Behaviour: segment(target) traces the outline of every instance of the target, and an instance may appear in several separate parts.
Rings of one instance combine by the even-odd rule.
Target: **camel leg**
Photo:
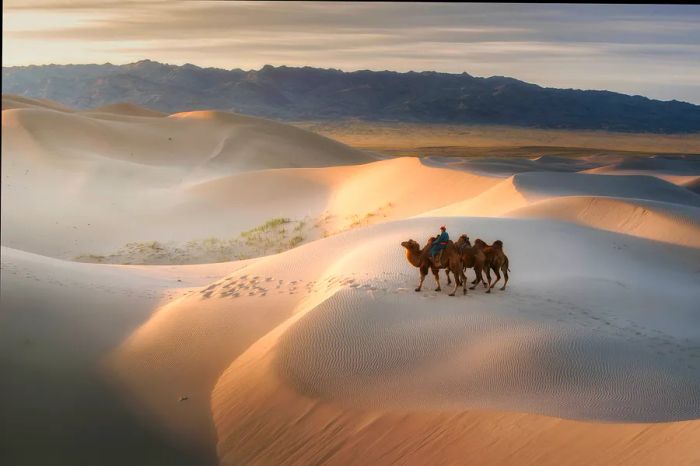
[[[474,269],[476,272],[476,264],[474,264],[467,266],[465,265],[463,269],[465,280],[467,280],[467,270],[470,269]],[[479,276],[477,275],[474,280],[473,280],[470,282],[472,285],[478,283],[479,281]],[[472,289],[474,288],[469,288]]]
[[[496,287],[495,286],[496,284],[501,278],[500,272],[498,268],[493,268],[493,270],[496,275],[496,279],[491,285],[490,283],[490,288]]]
[[[484,281],[484,285],[487,289],[486,293],[490,293],[491,287],[491,280],[490,267],[486,267],[485,270],[484,269],[487,279],[487,281]]]
[[[464,271],[461,271],[462,286],[463,290],[463,294],[466,295],[467,293],[467,282],[466,273],[465,275]]]
[[[449,285],[451,284],[450,273],[449,269],[446,269],[445,272],[445,274],[447,278],[447,284]]]
[[[439,274],[439,269],[434,269],[433,272],[437,286],[435,289],[435,291],[441,291],[441,288]]]
[[[482,266],[481,267],[479,274],[480,283],[483,284],[484,288],[487,288],[487,282],[485,276],[486,278],[485,268],[486,267]],[[477,285],[478,287],[478,282]]]
[[[477,265],[474,268],[476,275],[476,276],[475,280],[471,282],[472,284],[473,285],[469,288],[471,289],[475,289],[479,282],[483,280],[481,268]]]
[[[448,295],[450,296],[455,296],[457,288],[459,287],[460,283],[460,278],[461,270],[460,272],[461,265],[458,266],[453,268],[453,274],[455,278],[454,282],[454,287],[453,291]]]
[[[481,274],[481,270],[484,268],[478,268],[478,270],[476,264],[473,268],[473,271],[474,269],[476,275],[474,280],[470,281],[472,285],[478,285],[479,282],[483,282],[483,278]]]
[[[422,286],[426,276],[427,276],[427,267],[423,268],[420,268],[420,282],[418,286],[415,290],[416,292],[420,292],[422,288]]]
[[[503,286],[499,289],[504,290],[506,289],[506,285],[509,279],[507,266],[504,266],[502,269],[504,276],[504,281],[505,279]]]

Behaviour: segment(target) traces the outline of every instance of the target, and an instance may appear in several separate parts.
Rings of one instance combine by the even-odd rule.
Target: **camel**
[[[460,251],[450,239],[447,245],[435,258],[440,262],[435,265],[430,256],[430,250],[437,237],[433,236],[428,239],[425,250],[425,256],[428,263],[437,269],[446,268],[445,273],[449,284],[451,283],[450,276],[450,271],[454,276],[455,282],[455,286],[452,297],[458,286],[463,286],[463,294],[467,294],[466,283],[466,276],[463,272],[463,268],[461,265],[461,258]]]
[[[447,268],[445,270],[445,275],[447,280],[447,284],[450,285],[452,282],[450,274],[450,270],[451,269]],[[431,236],[433,237],[428,238],[427,242],[432,245],[432,243],[437,237],[435,236]],[[451,244],[451,240],[447,240],[450,242]]]
[[[499,240],[496,241],[490,246],[481,239],[475,239],[475,246],[483,251],[486,257],[485,269],[488,282],[488,294],[490,291],[501,278],[500,271],[503,272],[505,280],[503,286],[499,289],[504,291],[509,278],[508,274],[509,270],[509,262],[508,258],[503,251],[503,242]],[[495,273],[497,278],[492,285],[490,272],[492,269]]]
[[[484,283],[484,287],[487,287],[486,283],[483,279],[482,271],[484,270],[486,259],[484,252],[479,248],[472,245],[467,235],[463,233],[455,244],[458,248],[460,250],[463,268],[463,272],[468,268],[473,268],[477,278],[472,282],[472,286],[468,289],[475,289],[479,282]]]
[[[459,252],[452,241],[441,255],[439,264],[433,264],[430,258],[430,250],[432,242],[429,240],[425,247],[421,248],[417,241],[410,239],[401,243],[406,250],[406,257],[410,264],[418,268],[420,273],[420,282],[418,286],[415,290],[417,292],[421,291],[422,286],[429,269],[431,270],[435,278],[437,285],[436,291],[441,291],[439,276],[439,268],[446,268],[451,271],[455,277],[455,284],[452,292],[448,296],[454,296],[458,287],[462,285],[464,294],[467,294],[466,285],[466,277],[463,272]]]

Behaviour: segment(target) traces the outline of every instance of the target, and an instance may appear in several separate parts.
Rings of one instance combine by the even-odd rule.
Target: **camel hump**
[[[502,249],[503,247],[503,242],[500,240],[496,240],[495,242],[494,240],[493,247],[495,248]]]

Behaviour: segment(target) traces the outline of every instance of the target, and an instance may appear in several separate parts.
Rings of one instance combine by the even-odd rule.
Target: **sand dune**
[[[700,170],[693,168],[691,164],[674,164],[667,168],[659,167],[658,169],[648,168],[627,168],[622,164],[607,165],[600,167],[582,171],[581,173],[624,175],[634,175],[653,176],[676,185],[683,186],[700,179]],[[688,169],[683,168],[684,165],[688,166]]]
[[[67,114],[35,108],[23,108],[3,111],[3,124],[11,131],[16,129],[55,159],[62,153],[75,157],[108,158],[137,164],[175,167],[180,166],[190,169],[211,162],[220,167],[222,161],[237,162],[226,168],[241,170],[295,166],[324,166],[372,161],[371,157],[328,139],[296,128],[257,118],[216,112],[192,112],[171,115],[167,118],[141,119],[113,121],[92,118],[87,114]],[[51,147],[60,134],[65,142],[57,147]],[[10,147],[19,152],[26,148],[16,145],[25,141],[19,141]],[[6,139],[12,144],[16,138],[12,133]],[[289,145],[283,150],[279,145]]]
[[[476,290],[461,300],[428,292],[418,296],[411,291],[417,277],[393,247],[408,236],[418,236],[437,221],[433,218],[390,223],[329,238],[277,256],[265,258],[163,308],[116,353],[115,364],[126,385],[163,422],[187,437],[186,431],[206,432],[208,409],[202,400],[198,420],[172,407],[179,391],[204,400],[227,361],[235,361],[227,373],[234,374],[228,387],[226,374],[219,382],[212,401],[221,453],[236,456],[250,448],[260,453],[260,443],[245,444],[245,436],[233,434],[247,418],[229,407],[257,412],[275,408],[254,405],[251,409],[246,386],[259,393],[265,385],[249,374],[269,365],[279,383],[311,400],[354,408],[364,416],[381,416],[387,411],[414,409],[441,411],[480,407],[532,412],[584,420],[664,421],[696,418],[700,409],[697,374],[693,347],[699,336],[694,303],[698,298],[695,274],[697,251],[551,222],[486,219],[458,220],[452,228],[489,238],[498,235],[507,243],[518,285],[495,299]],[[544,245],[568,252],[548,257],[548,267],[531,269],[526,266],[537,261]],[[650,290],[637,284],[653,281],[660,274],[675,286]],[[288,419],[279,419],[278,429],[291,424],[305,409]],[[269,447],[268,453],[293,447],[284,443]],[[276,387],[265,403],[278,404]],[[313,262],[301,272],[298,265],[313,256]],[[575,249],[570,248],[571,237],[580,238]],[[672,312],[658,315],[659,305]],[[439,314],[424,311],[439,306]]]
[[[373,157],[300,129],[260,119],[220,112],[197,111],[157,118],[134,116],[143,114],[133,106],[118,105],[96,113],[73,114],[36,107],[3,111],[3,150],[3,220],[6,245],[59,258],[115,256],[115,261],[148,260],[119,253],[128,243],[175,243],[183,251],[187,242],[215,237],[226,241],[277,217],[304,222],[303,243],[348,229],[415,215],[501,215],[547,197],[568,195],[634,198],[697,205],[697,195],[653,179],[590,176],[566,171],[581,171],[604,162],[626,168],[619,158],[588,160],[543,156],[533,160],[520,158],[482,159],[461,163],[437,160],[420,163],[413,157],[372,162]],[[694,167],[690,161],[673,162],[665,159],[646,167],[675,171]],[[510,183],[499,185],[499,175],[516,172]],[[163,261],[187,261],[186,253],[164,257]],[[110,208],[111,216],[100,214]]]
[[[72,113],[75,111],[53,101],[31,98],[17,95],[7,94],[2,94],[2,111],[6,110],[28,108],[34,108],[55,110],[61,112]]]
[[[698,177],[690,181],[683,183],[683,186],[687,189],[698,194],[700,194],[700,177]]]
[[[498,174],[508,176],[515,174],[535,171],[558,172],[576,172],[593,169],[600,166],[600,162],[595,162],[583,157],[563,157],[551,156],[538,156],[530,158],[524,157],[491,156],[468,158],[442,157],[436,156],[424,158],[425,162],[437,166],[442,166],[446,165],[452,168],[467,170],[473,172],[491,174]]]
[[[651,200],[694,206],[700,206],[700,197],[693,194],[672,184],[651,176],[612,176],[588,175],[576,173],[560,173],[552,174],[539,172],[541,173],[526,173],[515,175],[512,180],[517,190],[531,199],[552,196],[590,195],[623,198]]]
[[[432,166],[454,168],[487,175],[508,176],[531,172],[560,172],[569,173],[652,176],[677,185],[682,185],[700,177],[700,164],[696,161],[697,157],[692,155],[656,156],[624,155],[603,153],[597,154],[578,154],[572,149],[570,154],[563,150],[561,155],[517,156],[508,155],[468,157],[469,158],[436,156],[424,157],[424,162]],[[538,153],[537,148],[530,148],[532,153]]]
[[[605,230],[691,247],[700,248],[700,208],[648,201],[627,201],[613,198],[573,196],[569,197],[548,199],[508,212],[508,216],[532,218],[554,218]]]
[[[13,464],[39,464],[61,457],[65,464],[319,464],[409,464],[560,465],[698,464],[700,428],[700,201],[697,162],[686,156],[641,159],[605,153],[576,157],[553,151],[537,157],[383,158],[281,123],[221,112],[199,111],[163,116],[124,103],[78,114],[50,103],[3,95],[2,266],[0,370],[6,380],[0,403],[13,428],[0,441]],[[412,237],[422,243],[445,222],[451,235],[504,241],[512,275],[507,290],[486,294],[482,287],[454,297],[433,290],[432,276],[417,294],[418,271],[407,262],[400,242]],[[213,260],[221,261],[231,236],[244,243],[268,242],[253,259],[193,265],[107,265],[65,261],[83,253],[108,254],[126,243],[165,252],[169,241],[187,244],[203,237]],[[188,260],[187,251],[147,256],[153,262]],[[139,256],[113,254],[115,261],[138,262]]]
[[[118,103],[95,108],[85,113],[108,113],[128,116],[145,117],[165,117],[167,114],[130,103]]]
[[[156,267],[103,266],[68,262],[2,247],[0,282],[0,369],[3,381],[0,408],[3,414],[2,456],[5,464],[123,464],[131,462],[135,455],[163,464],[194,465],[213,455],[213,447],[195,448],[179,444],[162,435],[162,428],[141,414],[111,381],[112,377],[101,361],[116,346],[149,317],[154,308],[175,298],[190,289],[216,279],[238,266],[230,264],[200,266]]]
[[[497,216],[554,219],[563,220],[604,230],[698,248],[700,235],[700,197],[689,189],[662,180],[656,177],[635,175],[587,175],[575,173],[558,173],[535,172],[518,174],[502,181],[475,197],[424,213],[420,216]]]
[[[580,463],[652,464],[656,459],[673,457],[673,449],[659,449],[648,443],[631,448],[625,440],[631,436],[674,431],[674,424],[643,425],[553,421],[539,416],[479,411],[457,412],[474,407],[548,413],[568,418],[641,421],[697,418],[698,410],[697,371],[688,371],[697,338],[692,290],[697,251],[678,247],[658,265],[658,250],[669,251],[667,246],[555,223],[477,219],[461,220],[454,228],[487,237],[504,236],[519,284],[496,300],[477,291],[462,300],[427,292],[417,297],[412,288],[415,280],[389,246],[426,230],[436,219],[423,220],[389,224],[323,241],[337,258],[316,282],[316,293],[295,307],[294,315],[240,355],[219,380],[213,395],[214,419],[218,429],[219,453],[227,465],[271,459],[275,462],[303,463],[305,459],[323,457],[334,464],[362,462],[351,450],[362,448],[362,459],[375,458],[380,462],[428,461],[442,442],[456,443],[450,457],[456,459],[484,434],[493,442],[500,436],[491,430],[495,421],[502,428],[534,433],[548,424],[548,435],[512,446],[500,439],[498,452],[475,455],[482,464],[522,464],[524,458],[513,453],[523,450],[547,457],[563,447],[574,430],[587,439],[590,434],[610,448],[587,451]],[[658,268],[674,275],[679,289],[648,293],[632,284],[648,281]],[[547,255],[548,267],[530,268],[544,247],[565,248],[575,236],[578,246],[567,254]],[[683,427],[684,433],[676,439],[689,465],[698,458],[686,455],[699,426],[695,423]],[[678,314],[658,316],[659,305],[669,298]],[[313,245],[280,256],[292,261]],[[325,440],[312,443],[311,451],[295,447],[317,437]],[[679,322],[680,315],[689,328],[669,327],[661,322]],[[623,289],[626,302],[609,299]],[[226,290],[215,286],[210,300]],[[325,254],[316,250],[317,262],[326,261]],[[400,431],[385,427],[400,420]],[[273,431],[277,441],[266,445]]]
[[[509,211],[528,205],[529,201],[516,187],[512,177],[502,181],[474,197],[463,200],[432,210],[425,212],[421,216],[433,217],[434,216],[499,216]]]
[[[34,108],[3,111],[2,207],[3,239],[6,245],[59,258],[72,258],[86,253],[107,254],[132,241],[187,241],[215,236],[226,237],[234,236],[271,218],[271,214],[251,206],[251,215],[241,217],[230,213],[249,204],[246,198],[265,195],[270,186],[250,185],[244,195],[236,199],[226,198],[224,188],[214,209],[188,191],[189,187],[202,181],[244,171],[288,167],[310,167],[337,164],[351,165],[373,160],[370,156],[311,133],[256,118],[203,112],[176,115],[166,118],[141,118],[121,115],[119,121]],[[294,192],[284,185],[278,185],[269,193],[280,198],[294,197]],[[315,215],[322,209],[304,209]],[[295,212],[279,212],[288,218]]]
[[[372,157],[299,129],[244,116],[211,112],[192,112],[164,118],[143,118],[119,115],[120,121],[104,120],[102,116],[70,115],[35,109],[3,112],[3,124],[9,136],[2,142],[10,156],[3,159],[3,218],[7,245],[68,260],[84,254],[108,255],[131,241],[185,242],[210,237],[230,238],[276,217],[286,217],[318,226],[302,233],[306,241],[342,230],[411,215],[476,194],[499,180],[447,169],[424,167],[417,159],[405,158],[352,166]],[[50,145],[57,137],[68,140],[61,148]],[[109,217],[100,214],[106,207],[112,212]],[[344,166],[322,168],[330,163]],[[405,182],[394,182],[399,174]],[[376,197],[377,189],[386,193]]]
[[[652,157],[624,158],[617,162],[606,167],[599,168],[600,171],[624,171],[629,170],[662,172],[670,174],[683,175],[690,173],[700,174],[700,163],[696,157],[682,157],[682,158],[666,156],[656,156]]]

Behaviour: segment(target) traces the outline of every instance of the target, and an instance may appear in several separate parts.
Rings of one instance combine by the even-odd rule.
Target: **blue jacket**
[[[449,237],[448,233],[445,231],[439,235],[433,243],[431,250],[431,255],[435,255],[441,250],[446,248]]]

